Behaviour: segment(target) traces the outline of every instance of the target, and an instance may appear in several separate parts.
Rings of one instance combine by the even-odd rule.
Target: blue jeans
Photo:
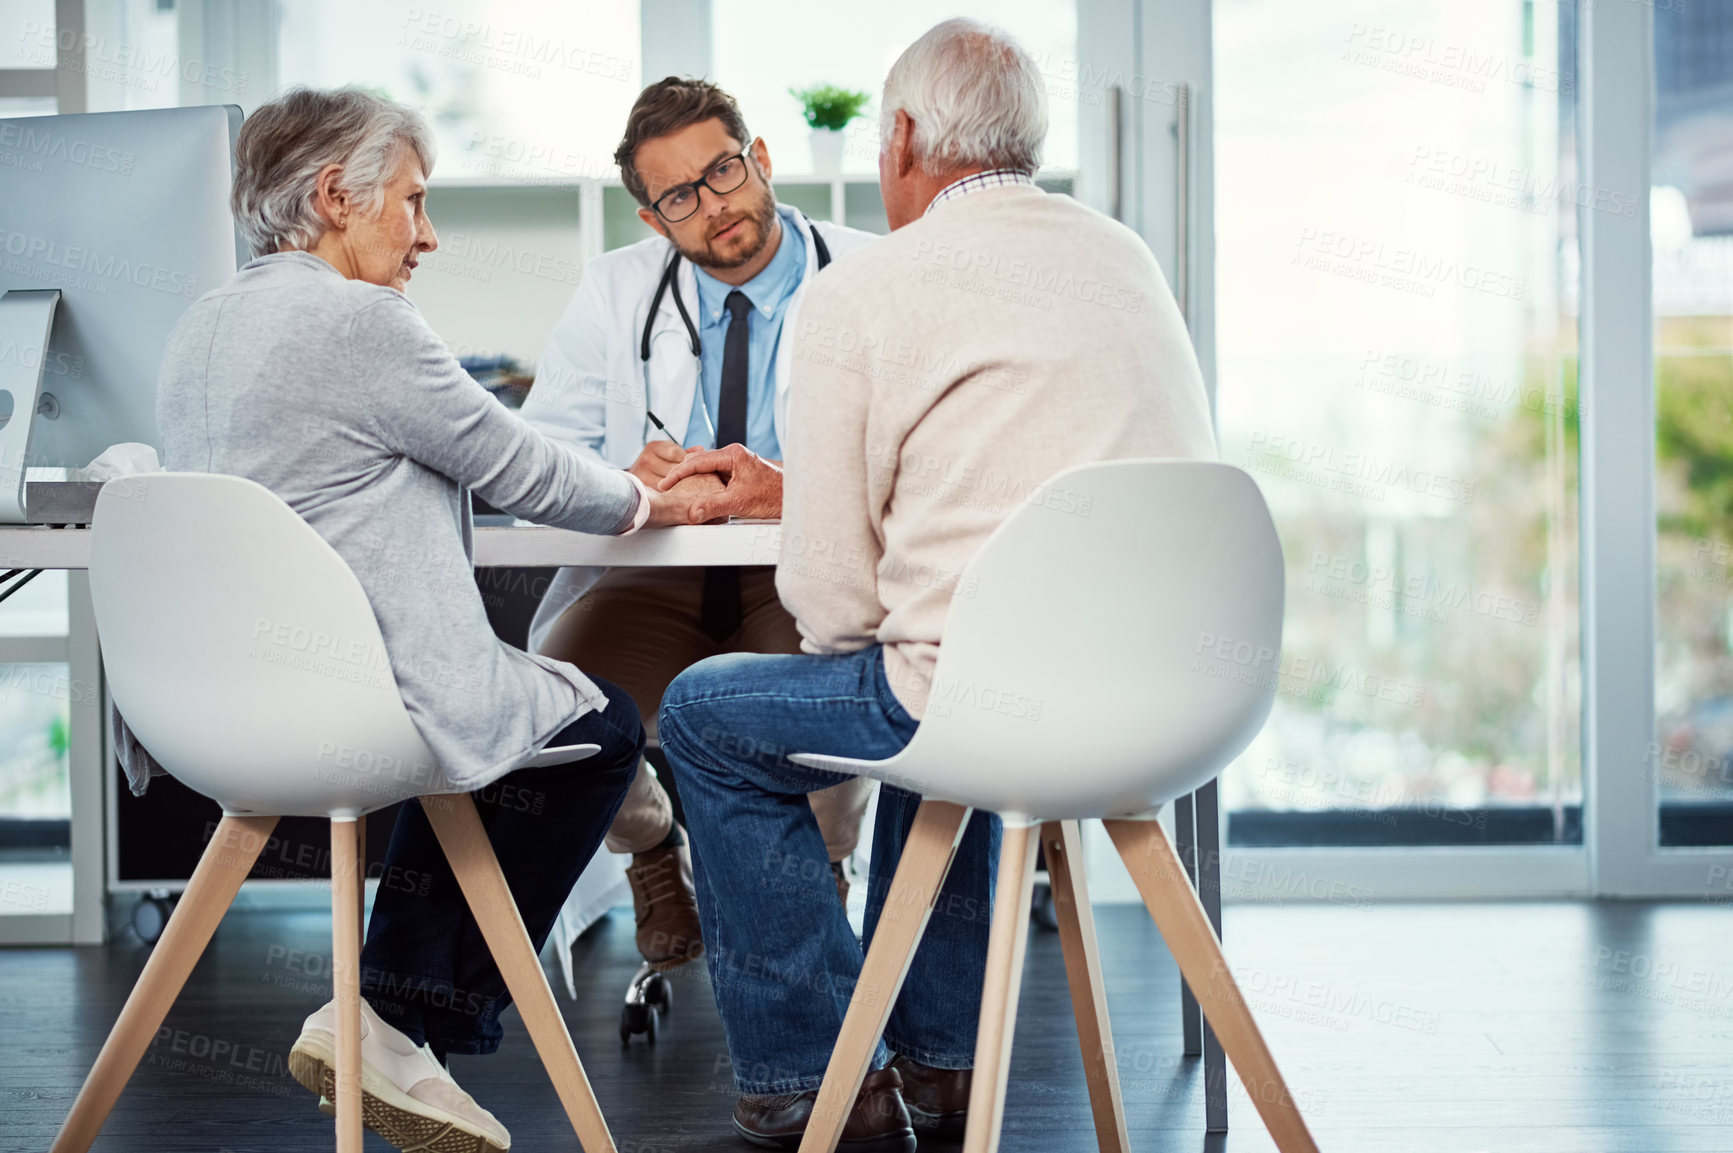
[[[404,802],[394,826],[360,958],[362,993],[380,1017],[418,1043],[428,1043],[437,1053],[482,1054],[495,1052],[503,1036],[498,1017],[511,1000],[504,981],[418,799]],[[605,836],[639,763],[646,740],[637,707],[625,691],[604,681],[595,682],[610,701],[606,710],[584,714],[547,741],[549,747],[586,743],[600,744],[602,751],[584,760],[556,766],[519,769],[471,794],[529,936],[539,954],[568,895]]]
[[[804,1091],[820,1086],[864,957],[837,896],[823,837],[804,795],[849,778],[792,764],[787,755],[806,752],[882,760],[905,748],[918,724],[897,701],[886,680],[880,646],[834,656],[729,654],[701,661],[677,677],[663,696],[658,731],[686,813],[708,966],[739,1092],[762,1095]],[[890,1051],[940,1069],[972,1068],[1000,834],[998,818],[973,814],[872,1064],[882,1068]],[[920,797],[885,784],[879,794],[865,926],[869,946]]]

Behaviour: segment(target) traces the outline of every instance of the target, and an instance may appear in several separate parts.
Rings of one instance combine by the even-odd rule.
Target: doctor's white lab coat
[[[657,236],[590,260],[573,298],[550,337],[521,415],[541,433],[590,459],[619,469],[631,466],[649,438],[662,436],[646,419],[648,406],[682,445],[709,443],[709,429],[688,429],[701,366],[674,299],[674,284],[663,295],[650,328],[649,361],[641,360],[642,342],[652,298],[673,250],[668,241]],[[805,242],[806,271],[784,314],[776,364],[774,426],[779,440],[786,435],[786,412],[798,308],[817,268],[817,252],[810,233],[816,227],[834,262],[876,238],[874,234],[822,222],[813,224],[796,211],[795,219]],[[537,611],[530,630],[531,651],[535,651],[558,618],[606,573],[602,567],[562,567]],[[691,262],[682,259],[675,278],[680,296],[695,325],[700,325],[696,282]]]

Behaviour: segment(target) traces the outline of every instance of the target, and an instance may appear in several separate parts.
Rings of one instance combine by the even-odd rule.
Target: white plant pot
[[[845,134],[842,130],[826,129],[813,129],[810,134],[811,165],[813,174],[820,177],[833,178],[839,175],[844,146]]]

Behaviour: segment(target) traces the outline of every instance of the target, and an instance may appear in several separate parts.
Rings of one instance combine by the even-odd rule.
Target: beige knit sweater
[[[993,530],[1023,502],[1078,503],[1078,495],[1042,483],[1074,463],[1133,457],[1214,458],[1215,448],[1200,372],[1178,309],[1149,250],[1130,229],[1069,199],[1024,185],[984,189],[938,205],[928,215],[837,263],[814,281],[796,321],[778,592],[798,622],[806,652],[839,654],[882,642],[890,686],[913,716],[922,716],[949,605],[969,560]]]

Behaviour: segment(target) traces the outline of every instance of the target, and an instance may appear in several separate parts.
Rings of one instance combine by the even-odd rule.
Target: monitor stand
[[[11,397],[11,414],[0,427],[0,524],[26,524],[25,480],[31,461],[29,453],[30,439],[39,403],[53,320],[62,293],[56,289],[38,290],[12,290],[0,295],[0,393]]]

